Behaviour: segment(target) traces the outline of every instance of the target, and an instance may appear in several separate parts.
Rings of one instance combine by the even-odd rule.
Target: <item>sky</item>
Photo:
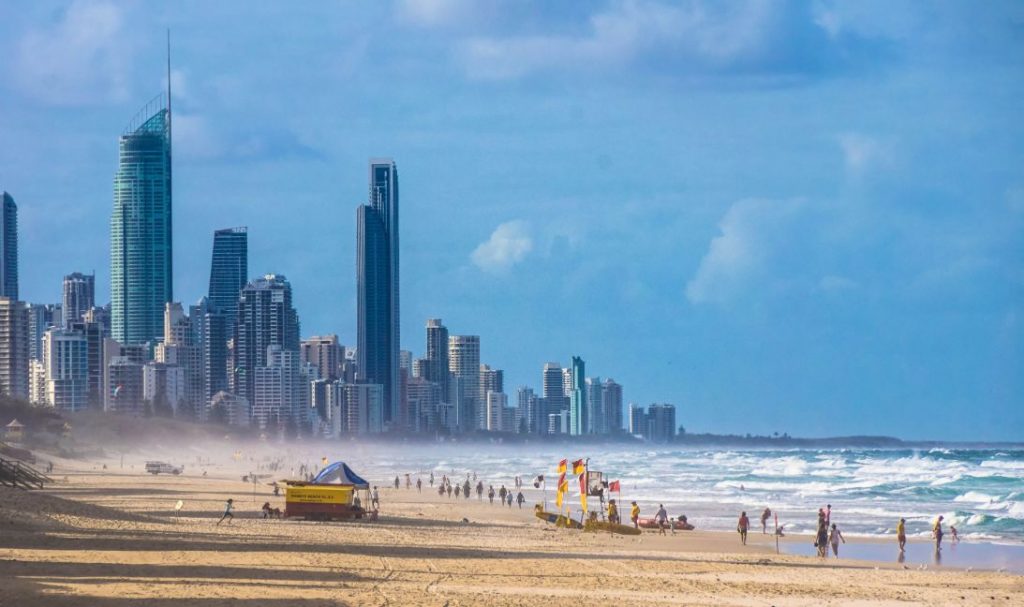
[[[539,390],[543,363],[583,356],[588,375],[618,380],[628,402],[671,402],[689,432],[782,433],[808,437],[867,434],[958,440],[1023,440],[1024,428],[1024,4],[1012,2],[747,2],[426,0],[387,2],[6,2],[0,5],[0,187],[19,203],[22,299],[58,302],[63,274],[96,271],[97,300],[109,302],[109,228],[118,136],[141,106],[164,89],[166,29],[172,35],[175,299],[192,304],[206,292],[214,229],[248,225],[251,276],[278,272],[291,281],[304,336],[336,332],[344,344],[355,343],[355,216],[367,193],[367,160],[384,155],[396,159],[401,187],[402,347],[423,355],[426,318],[442,318],[452,334],[480,334],[482,361],[505,371],[506,393],[525,383]]]

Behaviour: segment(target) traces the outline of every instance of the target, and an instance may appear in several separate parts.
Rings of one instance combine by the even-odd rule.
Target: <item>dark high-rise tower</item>
[[[111,220],[111,325],[113,338],[123,344],[137,344],[156,340],[163,334],[163,314],[165,304],[173,300],[172,231],[171,118],[168,94],[154,99],[135,117],[119,140],[119,165],[114,181],[114,208]]]
[[[18,300],[18,242],[17,207],[12,196],[5,191],[0,197],[2,204],[0,211],[0,297],[7,297],[13,300]]]
[[[442,397],[446,403],[449,397],[449,350],[449,331],[443,324],[441,319],[428,319],[426,326],[426,354],[425,358],[427,362],[423,375],[426,380],[436,383],[441,387]]]
[[[390,159],[376,159],[369,162],[369,202],[357,209],[357,280],[358,286],[357,369],[359,382],[382,385],[383,390],[383,421],[386,427],[397,422],[399,394],[399,233],[399,208],[398,177],[395,163]]]
[[[238,393],[253,402],[254,397],[256,369],[267,364],[268,346],[279,346],[284,350],[294,352],[297,360],[300,347],[300,329],[298,316],[292,305],[292,295],[291,286],[283,275],[270,274],[259,279],[251,281],[242,289],[237,306],[237,321],[235,327],[235,367],[233,371]]]
[[[95,306],[95,276],[76,272],[64,277],[62,293],[62,305],[63,327],[69,327],[71,323],[81,321],[84,314]]]
[[[236,317],[240,292],[245,287],[248,275],[247,254],[247,227],[236,227],[214,231],[214,236],[208,297],[210,305],[215,309],[225,313],[228,327],[234,326]]]

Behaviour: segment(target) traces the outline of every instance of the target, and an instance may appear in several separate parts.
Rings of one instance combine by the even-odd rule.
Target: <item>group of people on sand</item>
[[[522,490],[523,482],[519,475],[514,478],[515,489],[507,489],[503,483],[497,491],[492,484],[485,489],[483,481],[477,479],[475,473],[467,474],[465,481],[454,481],[446,475],[441,475],[440,482],[437,483],[437,494],[442,497],[470,499],[474,493],[479,501],[483,500],[485,491],[490,504],[493,504],[497,496],[499,505],[506,505],[510,508],[515,504],[521,509],[526,500]],[[411,475],[405,474],[405,489],[411,489],[413,485]],[[431,471],[428,480],[428,486],[433,487],[436,481],[435,474]],[[402,485],[400,476],[396,476],[393,482],[395,489],[400,489]],[[422,479],[416,478],[415,483],[416,490],[421,493],[423,484]],[[475,485],[471,484],[471,480],[475,481]]]

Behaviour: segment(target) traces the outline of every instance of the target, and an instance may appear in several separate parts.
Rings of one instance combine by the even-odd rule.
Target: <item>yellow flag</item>
[[[580,495],[581,505],[584,511],[587,512],[587,490],[586,485],[585,474],[579,474],[580,491]]]
[[[559,491],[556,492],[556,506],[560,509],[562,508],[563,500],[563,492],[559,490]]]

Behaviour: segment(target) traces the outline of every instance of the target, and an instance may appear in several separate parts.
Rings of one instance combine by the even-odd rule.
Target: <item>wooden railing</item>
[[[21,461],[0,458],[0,485],[26,489],[42,489],[46,483],[52,483],[51,479],[31,466]]]

